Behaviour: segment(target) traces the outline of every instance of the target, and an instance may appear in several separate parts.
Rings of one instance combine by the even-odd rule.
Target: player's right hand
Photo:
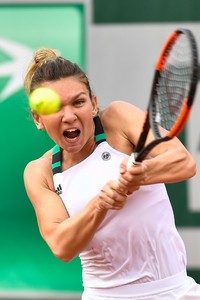
[[[119,182],[114,180],[110,181],[101,189],[101,190],[97,198],[97,208],[100,210],[107,210],[111,209],[120,210],[124,206],[126,202],[127,196],[125,193],[125,192],[120,191],[120,189]]]

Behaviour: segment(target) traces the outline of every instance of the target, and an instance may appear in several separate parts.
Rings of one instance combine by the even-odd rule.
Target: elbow
[[[188,179],[191,178],[195,176],[197,171],[196,161],[194,159],[191,155],[189,155],[186,160],[185,166],[184,168],[185,172],[184,173],[186,178],[184,179]]]
[[[70,241],[66,242],[65,240],[63,241],[62,237],[55,232],[53,233],[55,234],[47,234],[46,232],[46,236],[40,229],[41,235],[51,251],[54,256],[60,260],[64,262],[70,262],[76,256],[74,251],[74,247],[69,246],[72,245],[74,244]]]
[[[76,255],[74,253],[73,248],[71,252],[69,248],[67,251],[66,247],[63,246],[58,243],[57,243],[53,245],[49,245],[50,248],[54,256],[60,260],[64,262],[69,262],[74,259]]]
[[[53,248],[55,249],[51,249],[52,252],[55,257],[64,262],[70,262],[74,257],[72,255],[68,255],[70,254],[66,252],[68,251],[63,251],[57,247]]]
[[[195,176],[197,172],[197,168],[195,160],[193,159],[194,158],[190,159],[189,167],[188,168],[189,178],[194,177]]]

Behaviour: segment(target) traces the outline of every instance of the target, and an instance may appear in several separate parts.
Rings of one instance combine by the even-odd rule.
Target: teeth
[[[80,134],[80,130],[79,130],[76,128],[71,128],[69,129],[64,131],[63,133],[64,137],[72,140],[73,139],[77,138]]]
[[[73,132],[77,130],[75,129],[69,129],[66,131],[71,132]]]

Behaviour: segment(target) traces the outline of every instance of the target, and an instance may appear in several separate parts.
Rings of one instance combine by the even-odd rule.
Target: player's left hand
[[[122,189],[127,191],[126,194],[128,195],[139,189],[140,186],[145,184],[146,178],[147,178],[146,167],[144,161],[140,163],[134,163],[128,170],[127,167],[127,159],[124,159],[120,165],[120,172],[119,181]]]

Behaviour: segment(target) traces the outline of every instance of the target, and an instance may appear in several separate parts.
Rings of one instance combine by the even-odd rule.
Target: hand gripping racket
[[[128,168],[135,162],[141,162],[154,147],[162,142],[169,140],[178,135],[185,125],[190,113],[196,90],[198,78],[198,53],[196,41],[191,31],[187,29],[179,29],[170,34],[170,35],[166,41],[161,52],[156,65],[150,98],[142,130],[137,144],[129,159],[127,166]],[[145,144],[150,128],[152,129],[155,139],[147,145],[145,147]],[[162,128],[168,130],[163,132]]]

